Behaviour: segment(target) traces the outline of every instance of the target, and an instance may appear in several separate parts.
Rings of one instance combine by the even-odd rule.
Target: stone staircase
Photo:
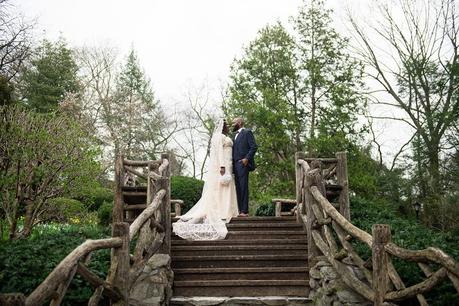
[[[174,297],[172,302],[177,302],[185,297],[260,297],[274,296],[281,297],[297,297],[301,301],[309,301],[305,298],[309,295],[306,233],[301,225],[297,223],[295,217],[286,216],[282,217],[257,217],[233,218],[228,227],[229,232],[225,240],[215,241],[187,241],[172,235],[172,266],[174,273]]]
[[[309,279],[307,253],[307,236],[301,224],[297,223],[294,216],[283,216],[281,217],[256,217],[234,218],[228,225],[228,234],[225,240],[213,241],[186,241],[172,234],[171,249],[172,267],[174,274],[173,297],[170,305],[310,305],[312,300],[308,299],[309,291]],[[130,223],[146,208],[146,187],[132,187],[124,186],[122,190],[122,197],[125,221]]]

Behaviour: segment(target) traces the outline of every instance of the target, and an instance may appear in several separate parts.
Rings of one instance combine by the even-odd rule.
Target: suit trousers
[[[234,161],[234,167],[235,181],[237,197],[239,212],[242,213],[248,214],[249,187],[249,174],[248,167],[244,166],[240,160],[238,161]]]

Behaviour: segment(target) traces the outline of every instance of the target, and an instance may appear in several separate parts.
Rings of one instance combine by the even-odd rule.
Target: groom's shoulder
[[[253,135],[253,133],[252,129],[246,129],[246,134],[249,135]]]

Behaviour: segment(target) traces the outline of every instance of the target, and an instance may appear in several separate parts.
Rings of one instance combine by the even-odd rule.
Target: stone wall
[[[165,254],[154,254],[149,260],[142,272],[136,280],[130,292],[129,303],[131,305],[139,306],[168,305],[172,295],[173,274],[170,263],[171,263],[171,259],[169,255]]]
[[[309,274],[310,278],[310,289],[311,287],[310,298],[314,301],[314,305],[321,306],[362,306],[371,305],[373,304],[347,286],[330,263],[324,259],[320,259],[314,266],[310,268]],[[343,261],[349,269],[353,269],[358,278],[362,280],[364,277],[358,267],[352,264],[352,262],[349,258],[345,258]]]

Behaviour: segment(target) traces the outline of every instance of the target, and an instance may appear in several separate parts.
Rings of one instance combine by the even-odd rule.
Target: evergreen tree
[[[135,51],[131,50],[118,76],[116,86],[114,111],[113,115],[116,119],[118,132],[117,133],[119,138],[115,144],[115,151],[122,150],[127,157],[134,158],[153,158],[158,151],[163,151],[164,148],[159,145],[162,138],[158,135],[163,132],[167,122],[158,102],[154,97],[153,90],[149,79],[141,68]]]
[[[287,189],[283,182],[291,182],[293,169],[292,158],[294,152],[302,147],[301,140],[304,114],[299,102],[299,76],[295,63],[294,52],[295,44],[292,36],[288,34],[284,27],[279,23],[272,26],[267,26],[260,31],[258,37],[246,48],[244,56],[233,64],[231,68],[231,83],[229,89],[230,96],[224,106],[226,114],[233,117],[240,116],[245,117],[247,125],[255,130],[256,138],[259,148],[257,152],[257,158],[258,169],[253,177],[257,190],[267,191],[271,187],[280,192]]]
[[[38,112],[49,112],[57,109],[58,104],[63,100],[67,94],[75,94],[79,92],[80,88],[77,74],[78,68],[75,62],[71,51],[63,39],[59,39],[56,43],[44,39],[41,44],[35,51],[30,62],[23,71],[19,83],[19,87],[21,94],[23,103]]]
[[[331,10],[325,10],[323,0],[313,0],[301,8],[298,16],[293,19],[295,31],[291,34],[279,23],[273,26],[268,26],[261,30],[258,36],[246,49],[242,58],[235,61],[231,68],[230,96],[224,105],[226,114],[245,117],[248,125],[254,128],[259,146],[259,150],[257,154],[258,170],[254,177],[258,190],[270,189],[277,193],[291,193],[294,186],[285,186],[284,182],[288,182],[294,179],[293,158],[295,152],[307,149],[311,154],[324,155],[329,153],[331,148],[338,150],[347,150],[351,136],[357,136],[356,124],[358,115],[365,107],[365,101],[358,92],[362,86],[362,65],[351,58],[345,50],[348,43],[347,39],[341,37],[331,26]]]
[[[312,142],[317,136],[329,137],[334,136],[344,137],[358,133],[355,129],[358,114],[365,108],[365,102],[358,90],[363,86],[362,78],[363,66],[357,61],[352,59],[346,51],[348,44],[348,39],[340,36],[333,27],[331,17],[332,11],[325,8],[324,0],[311,0],[308,4],[304,4],[294,22],[297,38],[297,49],[299,61],[299,69],[304,76],[301,89],[304,96],[304,105],[308,111],[307,116],[309,123],[309,138]],[[315,146],[308,146],[311,151]]]

